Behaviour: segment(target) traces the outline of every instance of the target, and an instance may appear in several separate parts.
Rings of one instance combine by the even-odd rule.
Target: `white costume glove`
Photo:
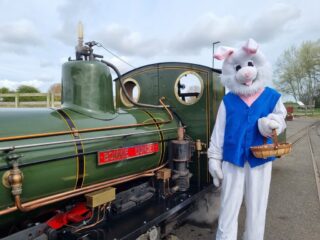
[[[220,185],[220,183],[223,178],[222,168],[222,164],[221,160],[213,159],[215,158],[210,158],[209,161],[209,171],[211,175],[213,178],[213,182],[216,187],[219,187]]]
[[[276,129],[277,133],[278,136],[279,132],[278,130],[280,126],[283,121],[284,120],[280,118],[282,117],[272,113],[266,117],[260,118],[258,121],[258,127],[261,134],[266,137],[271,137],[272,135],[272,130],[275,129]]]

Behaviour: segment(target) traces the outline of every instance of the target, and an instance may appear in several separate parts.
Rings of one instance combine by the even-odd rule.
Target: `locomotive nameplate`
[[[106,164],[113,163],[129,159],[143,156],[153,154],[159,152],[159,144],[157,143],[149,143],[145,144],[137,145],[134,146],[109,150],[100,152],[98,154],[98,165],[102,165]]]

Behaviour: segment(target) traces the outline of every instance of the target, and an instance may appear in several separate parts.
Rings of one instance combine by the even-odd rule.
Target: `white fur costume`
[[[246,161],[244,168],[232,164],[223,160],[223,150],[226,120],[226,110],[223,100],[219,108],[215,125],[211,138],[210,145],[208,151],[209,165],[209,169],[214,181],[214,185],[219,186],[222,180],[221,199],[221,205],[218,230],[216,240],[237,240],[238,216],[243,198],[244,197],[246,205],[246,227],[244,235],[244,240],[263,240],[266,211],[271,177],[272,161],[253,168],[252,169]],[[223,47],[219,47],[214,57],[220,60],[224,60],[221,78],[223,84],[232,92],[240,96],[243,101],[249,106],[259,97],[264,88],[267,81],[271,80],[271,68],[263,56],[258,50],[258,44],[250,38],[242,48],[237,50],[231,48]],[[261,135],[268,137],[271,136],[272,129],[276,129],[279,135],[286,127],[284,119],[286,115],[286,110],[280,98],[271,114],[258,120],[258,127]]]

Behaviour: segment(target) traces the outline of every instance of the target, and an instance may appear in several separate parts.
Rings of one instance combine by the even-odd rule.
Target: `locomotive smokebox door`
[[[169,155],[170,161],[170,166],[173,172],[173,174],[172,178],[175,184],[179,191],[183,192],[188,190],[190,185],[190,179],[192,175],[189,170],[189,162],[191,158],[191,145],[190,141],[184,140],[172,140],[170,143],[170,157]]]

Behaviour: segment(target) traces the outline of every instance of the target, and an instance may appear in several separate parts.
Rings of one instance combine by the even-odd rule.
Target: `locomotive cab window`
[[[138,101],[140,97],[140,87],[137,81],[131,78],[124,80],[124,87],[129,96],[135,101],[133,102],[138,102]],[[133,105],[125,95],[125,94],[121,88],[120,89],[120,98],[123,104],[128,107],[132,107]]]
[[[191,105],[195,103],[201,98],[203,91],[203,80],[197,73],[192,71],[187,71],[189,72],[185,72],[178,77],[175,83],[175,85],[174,89],[175,95],[179,102],[186,105]]]

